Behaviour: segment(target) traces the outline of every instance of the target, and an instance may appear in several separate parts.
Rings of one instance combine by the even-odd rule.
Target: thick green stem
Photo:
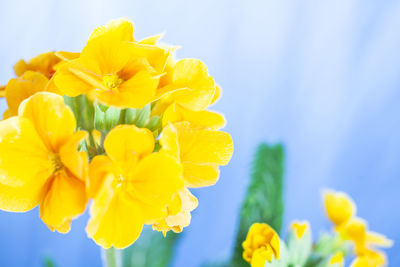
[[[122,267],[122,258],[121,251],[112,247],[108,249],[102,249],[102,257],[103,267]]]

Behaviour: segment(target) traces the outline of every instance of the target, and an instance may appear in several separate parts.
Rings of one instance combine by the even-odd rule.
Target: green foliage
[[[246,196],[242,205],[239,224],[234,251],[230,266],[237,267],[250,265],[242,259],[243,248],[242,250],[242,243],[245,239],[250,226],[255,222],[263,222],[268,224],[272,227],[279,233],[281,229],[283,216],[283,199],[282,195],[283,187],[283,167],[284,153],[283,148],[280,144],[272,146],[263,143],[258,146],[252,168],[252,174],[251,179]]]
[[[139,239],[131,246],[124,250],[123,255],[123,267],[164,267],[169,266],[170,262],[172,258],[173,254],[174,245],[177,239],[178,235],[171,231],[167,233],[166,237],[163,236],[161,232],[154,231],[150,228],[145,228],[142,233]]]

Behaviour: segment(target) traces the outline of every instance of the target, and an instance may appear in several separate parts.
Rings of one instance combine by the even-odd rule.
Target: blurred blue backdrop
[[[64,50],[79,51],[84,45],[91,30],[113,18],[127,17],[134,21],[137,39],[166,31],[165,41],[183,46],[178,52],[178,57],[194,57],[202,59],[208,65],[210,72],[224,89],[224,97],[214,108],[226,114],[228,122],[226,130],[232,134],[235,142],[235,154],[229,166],[222,168],[221,178],[217,186],[194,191],[201,201],[194,213],[191,226],[185,229],[176,251],[173,266],[199,266],[203,261],[223,259],[229,256],[235,231],[239,207],[248,182],[251,158],[259,141],[283,142],[286,148],[285,187],[286,226],[291,219],[310,219],[315,234],[329,227],[322,210],[320,190],[328,187],[343,190],[353,196],[358,205],[358,214],[369,221],[371,229],[384,233],[396,241],[400,241],[399,215],[400,159],[400,1],[334,0],[330,1],[294,0],[261,0],[257,1],[209,0],[196,1],[178,0],[163,1],[101,0],[84,1],[80,0],[56,1],[52,0],[14,1],[0,0],[0,84],[4,84],[13,76],[12,65],[21,58],[28,59],[47,50]],[[54,258],[58,266],[100,266],[100,251],[84,232],[87,214],[75,221],[68,236],[50,232],[40,220],[36,209],[24,214],[0,213],[0,266],[40,266],[42,257],[47,256]],[[388,252],[392,266],[400,266],[399,248],[397,244]]]

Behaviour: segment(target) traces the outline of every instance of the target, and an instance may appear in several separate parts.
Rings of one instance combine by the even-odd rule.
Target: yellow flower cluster
[[[175,47],[159,44],[160,34],[140,41],[134,39],[132,22],[120,18],[94,30],[81,53],[63,52],[51,52],[39,55],[27,62],[21,60],[14,67],[17,78],[11,79],[1,92],[6,99],[8,106],[0,123],[0,209],[15,212],[24,212],[38,206],[41,219],[50,229],[65,233],[69,231],[71,220],[84,212],[87,203],[91,198],[90,218],[86,229],[88,236],[104,248],[114,247],[123,249],[133,243],[140,235],[143,225],[147,224],[164,233],[170,230],[178,232],[190,224],[191,211],[197,207],[197,200],[188,189],[214,185],[219,178],[219,166],[228,164],[233,152],[233,144],[229,133],[218,131],[226,124],[223,115],[206,109],[221,96],[221,91],[200,60],[190,59],[174,60]],[[103,111],[108,109],[119,111],[100,121],[108,125],[113,122],[107,131],[96,128],[95,118],[99,120],[98,114],[93,115],[94,106]],[[64,99],[75,99],[83,95],[86,99],[85,106],[78,106],[77,114],[67,105]],[[142,116],[140,123],[125,120],[120,114],[145,114],[146,107],[150,109],[148,117]],[[81,116],[90,120],[80,125]]]
[[[250,263],[252,267],[274,267],[293,266],[306,267],[310,266],[323,267],[329,266],[336,267],[343,267],[345,262],[345,257],[349,254],[355,255],[355,258],[351,264],[351,267],[382,267],[387,265],[386,254],[375,247],[391,247],[393,242],[382,235],[368,230],[366,222],[355,216],[356,212],[356,207],[352,199],[343,192],[327,191],[324,195],[324,202],[327,215],[333,224],[335,231],[332,233],[324,233],[318,240],[313,243],[310,225],[308,221],[293,221],[290,226],[289,233],[286,241],[281,240],[278,234],[268,224],[257,222],[251,225],[244,242],[242,243],[243,251],[242,257],[246,262]],[[349,246],[349,242],[354,244],[354,246]]]
[[[357,256],[352,265],[352,267],[374,267],[385,266],[387,261],[385,253],[375,248],[382,247],[384,248],[391,247],[393,242],[382,235],[368,230],[368,225],[366,221],[356,216],[356,206],[351,198],[343,192],[327,191],[324,195],[324,200],[326,212],[328,217],[334,225],[335,229],[344,240],[349,240],[354,244],[355,252]]]

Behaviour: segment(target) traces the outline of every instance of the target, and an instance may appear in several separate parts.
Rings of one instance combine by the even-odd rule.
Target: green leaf
[[[240,220],[235,243],[234,252],[231,261],[231,266],[237,267],[250,265],[242,259],[242,243],[245,239],[248,231],[251,225],[256,222],[260,222],[267,223],[279,233],[281,229],[283,216],[283,201],[282,197],[283,183],[283,168],[284,154],[283,147],[279,144],[271,146],[263,143],[258,146],[253,164],[251,180],[241,209]]]
[[[123,267],[145,267],[149,266],[154,267],[165,267],[169,266],[173,253],[174,245],[178,237],[178,234],[176,234],[171,231],[167,233],[166,237],[163,236],[161,232],[153,231],[150,227],[146,227],[143,231],[139,239],[132,245],[123,251]]]

